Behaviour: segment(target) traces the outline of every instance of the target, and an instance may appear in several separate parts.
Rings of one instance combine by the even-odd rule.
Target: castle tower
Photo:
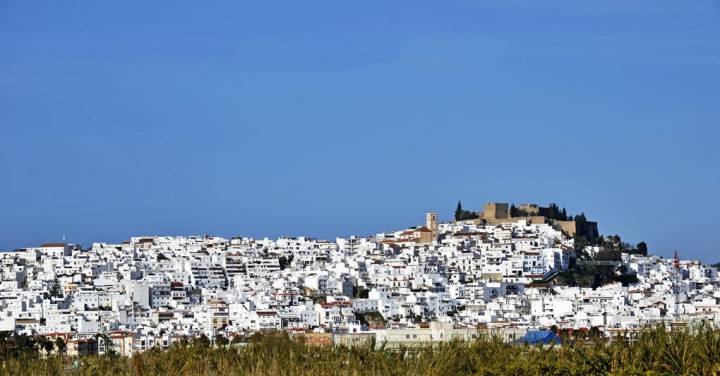
[[[437,213],[431,212],[427,213],[426,214],[426,227],[432,231],[433,240],[437,240],[439,231],[437,215]]]
[[[483,216],[484,219],[496,220],[501,219],[506,219],[510,218],[510,209],[509,204],[505,203],[486,203],[484,207]]]

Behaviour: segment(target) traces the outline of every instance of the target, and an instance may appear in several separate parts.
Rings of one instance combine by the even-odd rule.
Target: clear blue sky
[[[486,201],[557,203],[600,222],[601,233],[620,234],[629,242],[647,241],[651,251],[668,257],[676,247],[683,257],[719,262],[720,193],[720,3],[716,1],[610,1],[319,1],[305,2],[0,1],[0,250],[59,240],[64,230],[74,242],[117,241],[142,234],[303,235],[323,237],[373,233],[421,223],[425,211],[435,210],[448,220],[459,199],[467,209],[478,209]]]

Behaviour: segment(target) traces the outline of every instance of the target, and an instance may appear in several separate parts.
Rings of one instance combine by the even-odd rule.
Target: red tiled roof
[[[66,244],[64,243],[45,243],[40,246],[44,248],[59,247],[65,247]]]

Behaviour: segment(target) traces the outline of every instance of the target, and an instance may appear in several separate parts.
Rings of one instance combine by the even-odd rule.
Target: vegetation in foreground
[[[398,351],[374,350],[370,347],[349,348],[345,347],[311,347],[292,340],[285,333],[276,333],[253,337],[246,346],[211,347],[206,342],[196,341],[174,347],[168,351],[151,350],[128,358],[117,356],[96,356],[71,359],[53,356],[43,358],[27,353],[16,355],[4,354],[0,373],[10,375],[272,375],[468,375],[666,375],[720,375],[720,331],[708,329],[697,331],[693,334],[688,331],[669,333],[662,329],[645,332],[635,344],[619,342],[566,343],[541,347],[505,344],[495,340],[482,340],[465,343],[457,342],[418,351]]]

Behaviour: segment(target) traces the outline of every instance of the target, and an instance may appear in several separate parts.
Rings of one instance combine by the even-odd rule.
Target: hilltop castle
[[[478,214],[478,218],[474,220],[479,224],[497,224],[514,222],[520,219],[525,219],[534,224],[540,224],[545,223],[550,224],[563,231],[571,236],[580,235],[590,239],[599,236],[597,222],[588,221],[566,220],[552,218],[550,207],[542,207],[536,204],[523,204],[511,211],[511,206],[507,203],[486,203],[483,208],[483,211]]]

